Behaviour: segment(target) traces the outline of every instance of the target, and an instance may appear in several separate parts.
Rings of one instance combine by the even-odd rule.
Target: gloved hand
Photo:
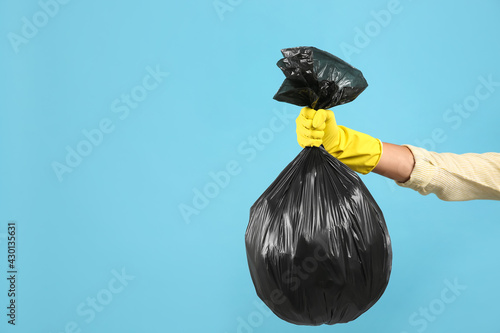
[[[315,146],[318,147],[322,144],[327,151],[342,162],[355,171],[363,174],[367,174],[375,168],[379,161],[382,154],[382,144],[380,140],[363,133],[341,126],[337,125],[334,114],[331,110],[315,110],[305,106],[296,120],[296,125],[297,139],[300,146],[305,147]]]

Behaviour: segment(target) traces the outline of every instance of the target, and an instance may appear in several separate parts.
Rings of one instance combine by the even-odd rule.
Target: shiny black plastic
[[[245,238],[248,263],[252,279],[258,295],[277,316],[291,323],[302,325],[314,325],[344,323],[355,319],[371,307],[382,295],[388,283],[392,265],[391,242],[382,212],[366,187],[357,174],[331,155],[322,147],[309,147],[302,150],[252,206]],[[359,90],[349,89],[332,100],[342,103],[352,100],[359,94]],[[340,71],[338,77],[342,81],[346,76]]]
[[[302,106],[308,106],[314,109],[327,109],[337,105],[345,104],[353,100],[368,86],[367,82],[360,71],[337,57],[329,53],[313,47],[295,47],[281,50],[284,58],[278,61],[277,65],[282,70],[286,77],[281,87],[274,97],[276,100]]]

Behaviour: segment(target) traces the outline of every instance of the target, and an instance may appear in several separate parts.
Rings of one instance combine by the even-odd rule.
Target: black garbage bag
[[[314,325],[344,323],[355,319],[371,307],[382,295],[388,283],[392,264],[391,242],[382,212],[366,187],[357,174],[330,154],[322,147],[309,147],[302,150],[252,206],[250,212],[250,219],[245,236],[248,265],[257,294],[276,315],[286,321],[301,325]],[[361,72],[328,53],[312,48],[295,48],[282,50],[286,58],[278,63],[287,77],[277,96],[283,100],[301,105],[305,102],[326,108],[351,101],[367,86]],[[326,71],[332,74],[329,80],[319,81]],[[334,96],[323,93],[329,90]]]

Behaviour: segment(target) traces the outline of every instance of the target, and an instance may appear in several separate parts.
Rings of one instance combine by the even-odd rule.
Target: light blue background
[[[244,240],[251,205],[299,151],[293,120],[301,108],[272,100],[284,77],[276,65],[282,48],[305,45],[319,47],[346,60],[363,72],[370,86],[355,102],[335,109],[338,122],[391,143],[418,145],[440,128],[446,139],[435,142],[434,151],[455,153],[499,151],[500,86],[458,125],[443,118],[447,109],[473,95],[481,76],[500,82],[499,1],[456,1],[402,0],[384,27],[376,22],[372,13],[387,9],[391,1],[232,1],[231,10],[219,16],[212,1],[153,1],[135,2],[69,1],[15,53],[8,33],[21,34],[24,16],[30,20],[42,8],[35,0],[19,2],[3,1],[0,6],[1,97],[0,102],[0,331],[5,332],[65,332],[65,326],[74,321],[81,332],[425,332],[497,332],[500,270],[498,244],[500,230],[498,202],[442,202],[433,195],[425,197],[374,174],[361,177],[384,212],[393,243],[394,259],[390,284],[378,304],[354,322],[335,326],[297,327],[258,310],[258,300],[247,268]],[[7,221],[18,222],[18,314],[16,327],[7,324],[6,237]],[[102,119],[109,119],[115,127],[71,173],[65,173],[60,182],[51,164],[65,161],[67,145],[75,149],[85,137],[81,131],[96,129]],[[195,192],[213,181],[209,174],[223,170],[230,161],[237,161],[239,173],[187,223],[179,211],[180,204],[191,205]],[[112,110],[111,103],[141,84],[148,67],[170,73],[124,120]],[[432,320],[412,324],[409,318],[422,307],[437,306],[446,282],[456,280],[466,288]],[[254,156],[240,150],[249,147],[249,137],[267,131],[276,111],[288,113],[288,121]],[[77,308],[96,295],[114,297],[91,319],[77,313]],[[134,277],[116,294],[106,292],[117,270]],[[363,46],[357,38],[358,29],[374,29]],[[357,53],[346,54],[345,45],[357,46]],[[240,319],[253,325],[243,329]]]

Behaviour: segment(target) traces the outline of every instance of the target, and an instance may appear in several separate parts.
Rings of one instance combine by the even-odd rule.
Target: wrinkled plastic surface
[[[334,106],[347,103],[355,99],[368,86],[367,82],[360,71],[337,57],[329,53],[313,47],[295,47],[281,50],[284,58],[278,61],[277,65],[282,70],[286,77],[281,87],[274,97],[276,100],[302,106],[308,106],[314,109],[328,109]]]
[[[252,206],[250,212],[250,219],[245,236],[248,264],[252,279],[258,295],[277,316],[291,323],[302,325],[314,325],[344,323],[355,319],[371,307],[382,295],[388,283],[392,265],[391,242],[382,212],[358,175],[330,154],[322,147],[307,147],[281,173],[277,178]],[[349,66],[337,67],[334,82],[338,88],[330,90],[333,97],[319,95],[299,89],[292,90],[299,95],[293,95],[290,89],[288,97],[295,102],[305,98],[315,101],[319,109],[324,101],[333,106],[351,101],[357,97],[364,87],[353,84],[363,82],[351,78],[362,78],[361,73],[352,72],[353,68]],[[306,73],[310,67],[309,58],[311,48],[295,48],[281,51],[298,59],[306,59],[295,72]],[[330,57],[337,65],[340,59]]]
[[[356,318],[368,309],[380,298],[386,287],[390,276],[392,255],[390,238],[381,210],[357,174],[321,148],[305,148],[282,172],[251,208],[250,219],[246,234],[247,257],[252,279],[258,295],[273,312],[282,319],[295,324],[312,325],[344,323]]]

